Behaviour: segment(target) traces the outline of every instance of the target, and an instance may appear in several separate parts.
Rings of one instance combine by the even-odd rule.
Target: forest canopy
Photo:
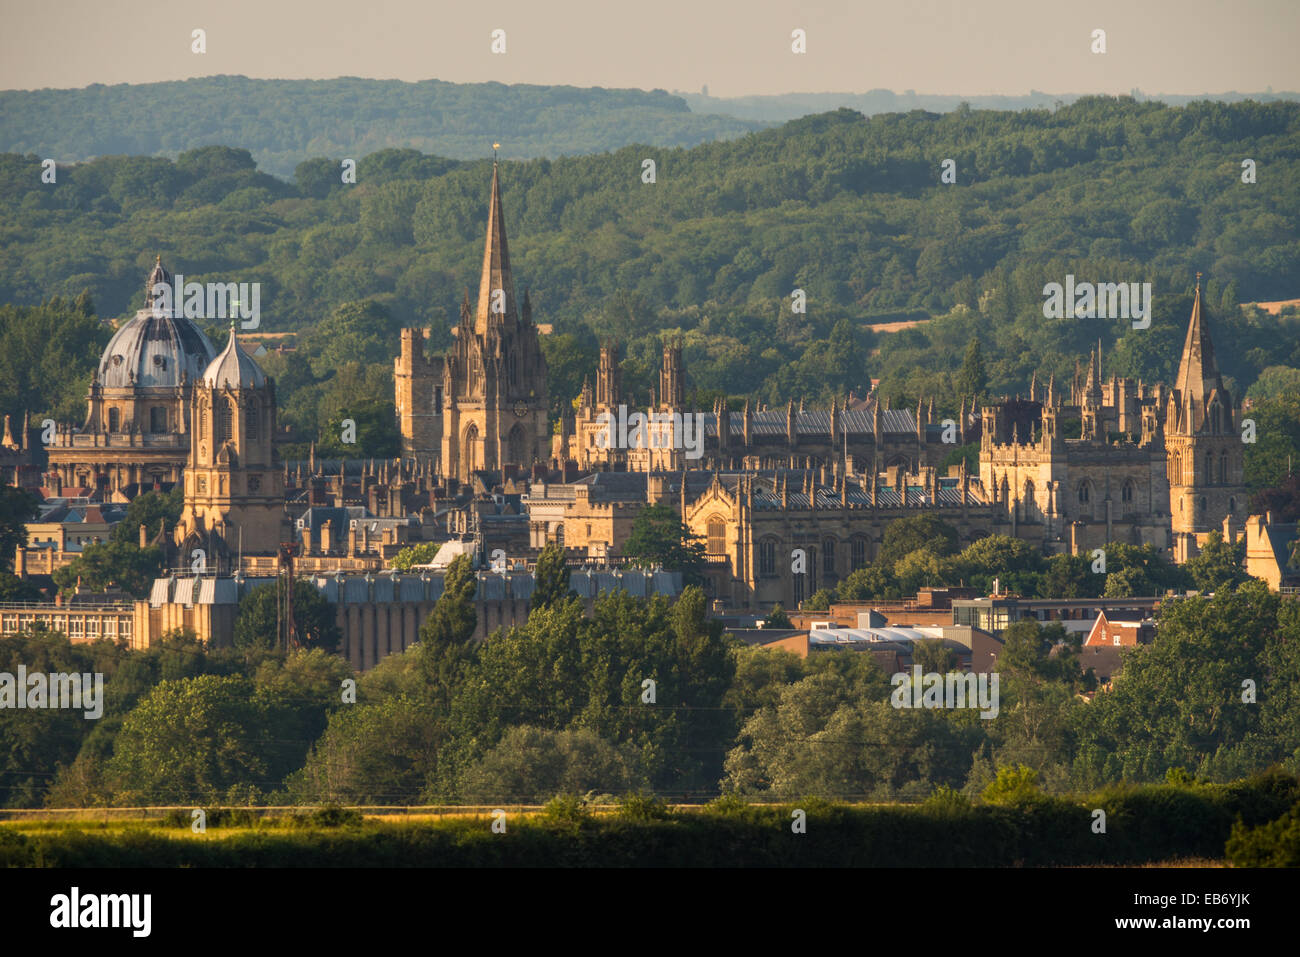
[[[602,336],[624,343],[624,387],[634,398],[650,392],[664,333],[684,339],[688,395],[816,402],[870,388],[872,378],[896,406],[930,394],[951,415],[964,391],[961,363],[972,340],[983,343],[984,392],[993,396],[1027,391],[1032,374],[1068,383],[1076,362],[1101,341],[1107,374],[1171,381],[1199,272],[1222,373],[1239,397],[1270,369],[1263,395],[1275,394],[1300,366],[1294,314],[1238,308],[1240,303],[1294,299],[1300,266],[1300,103],[1200,102],[1177,108],[1125,98],[1087,97],[1058,109],[862,115],[845,109],[695,148],[632,146],[597,155],[501,162],[504,200],[516,284],[529,290],[536,320],[554,327],[542,343],[552,370],[553,413],[577,394]],[[143,305],[142,281],[156,254],[187,279],[261,282],[262,332],[298,332],[298,351],[267,357],[289,424],[319,435],[340,415],[379,415],[347,404],[391,402],[391,361],[402,325],[431,326],[433,350],[447,345],[464,288],[477,289],[492,160],[459,160],[398,148],[360,157],[355,185],[342,183],[340,154],[302,162],[290,184],[259,170],[249,149],[208,145],[176,157],[112,156],[58,168],[57,182],[42,183],[39,155],[0,154],[0,303],[0,336],[13,340],[24,308],[48,309],[54,295],[72,322],[80,312],[67,304],[86,291],[102,316],[121,316]],[[1113,319],[1044,320],[1042,287],[1069,275],[1091,282],[1152,282],[1154,306],[1150,329]],[[96,350],[87,347],[52,378],[30,376],[0,398],[12,414],[67,410],[84,391]],[[955,163],[956,184],[939,180],[944,159]],[[1242,182],[1242,160],[1255,163],[1256,182]],[[655,160],[655,182],[643,182],[643,160]],[[392,433],[375,436],[375,454],[392,445]],[[795,289],[806,294],[806,313],[793,311]],[[916,322],[884,333],[879,323]]]

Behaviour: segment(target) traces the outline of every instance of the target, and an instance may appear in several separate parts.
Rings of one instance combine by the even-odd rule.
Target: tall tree
[[[957,384],[960,395],[965,396],[972,396],[977,399],[982,396],[987,386],[987,372],[985,367],[981,344],[978,338],[972,338],[967,348],[962,366],[958,376]]]
[[[468,555],[461,555],[452,561],[445,572],[443,593],[420,630],[421,662],[428,684],[428,692],[435,706],[445,708],[450,702],[452,694],[463,678],[473,657],[472,642],[478,619],[474,599],[478,584],[477,576]]]
[[[569,587],[570,574],[566,562],[566,556],[564,547],[552,541],[544,547],[539,556],[534,573],[534,588],[531,605],[532,609],[546,608],[570,595],[574,594]]]

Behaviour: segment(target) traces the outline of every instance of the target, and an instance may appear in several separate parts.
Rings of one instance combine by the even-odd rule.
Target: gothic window
[[[254,407],[247,410],[245,417],[245,438],[250,441],[256,441],[258,438],[258,412]]]
[[[109,411],[109,431],[115,433],[120,431],[120,410],[112,407]]]
[[[1235,497],[1230,497],[1229,502],[1229,514],[1235,515],[1236,509],[1236,502]]]
[[[759,550],[760,556],[760,576],[767,578],[775,577],[777,573],[776,568],[776,542],[771,540],[760,542]]]
[[[443,385],[435,385],[433,391],[433,411],[437,414],[441,414],[443,410]]]
[[[528,465],[527,444],[523,428],[517,424],[510,431],[507,442],[509,462],[518,465]]]
[[[199,411],[199,437],[204,440],[207,436],[208,420],[207,407],[201,407]]]
[[[247,479],[247,489],[249,493],[256,493],[260,491],[261,485],[260,477],[255,475],[250,475]]]
[[[1200,510],[1203,514],[1207,509],[1207,499],[1204,495],[1200,499]]]
[[[1206,484],[1213,484],[1213,452],[1207,451],[1205,459],[1204,480]]]
[[[1134,498],[1134,485],[1131,480],[1125,482],[1121,491],[1121,498],[1123,503],[1131,503]]]
[[[822,545],[823,553],[823,572],[828,576],[834,575],[836,571],[835,563],[836,555],[836,543],[834,539],[830,538],[825,538]]]
[[[1225,451],[1220,455],[1219,474],[1219,480],[1220,484],[1226,484],[1228,481],[1228,458]]]
[[[805,595],[804,575],[794,575],[794,602],[797,607],[804,599]]]
[[[167,430],[167,411],[165,407],[154,406],[150,408],[150,431],[154,434],[164,434]]]
[[[233,437],[233,424],[232,405],[225,402],[219,402],[218,417],[216,436],[214,436],[215,442],[221,442]]]
[[[721,517],[711,516],[707,523],[707,553],[711,555],[725,555],[725,525]]]
[[[466,473],[471,473],[478,470],[481,466],[478,456],[477,448],[479,435],[477,425],[471,424],[466,431],[463,446],[463,455]]]
[[[851,562],[852,570],[856,570],[866,564],[866,544],[865,540],[859,537],[854,537],[851,542]]]
[[[1081,504],[1088,504],[1090,500],[1090,490],[1089,483],[1085,481],[1079,485],[1077,493],[1078,502]]]

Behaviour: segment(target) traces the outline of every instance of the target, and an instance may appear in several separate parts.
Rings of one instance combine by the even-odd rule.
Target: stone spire
[[[1223,388],[1208,327],[1202,312],[1200,282],[1201,274],[1198,272],[1195,297],[1175,385],[1184,403],[1190,398],[1198,406],[1202,406],[1213,391]]]
[[[490,317],[503,321],[508,318],[517,320],[518,316],[510,267],[503,209],[500,192],[498,167],[494,160],[487,229],[480,287],[475,320],[475,332],[482,333],[486,331]],[[496,298],[496,310],[492,309]]]

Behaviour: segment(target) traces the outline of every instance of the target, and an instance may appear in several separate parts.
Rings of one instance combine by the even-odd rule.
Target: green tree
[[[669,505],[655,504],[644,507],[634,520],[629,536],[623,547],[623,555],[635,565],[644,568],[661,567],[668,570],[682,572],[687,581],[695,581],[704,562],[704,543],[689,530]]]
[[[500,742],[464,771],[461,787],[462,800],[476,804],[513,803],[543,803],[556,795],[596,793],[617,795],[643,788],[647,783],[636,759],[587,729],[559,730],[517,725],[507,731]]]
[[[1220,532],[1215,531],[1210,533],[1198,554],[1184,564],[1184,569],[1189,574],[1197,589],[1204,592],[1215,592],[1224,588],[1233,589],[1250,578],[1244,569],[1245,545],[1244,539],[1232,544],[1225,542]]]
[[[152,546],[142,549],[132,542],[112,541],[85,546],[81,555],[73,559],[68,565],[56,570],[52,577],[63,593],[69,593],[80,584],[83,589],[94,592],[102,592],[112,588],[118,588],[138,598],[146,597],[154,579],[161,573],[163,556],[160,547]]]
[[[140,525],[146,526],[147,541],[153,542],[163,528],[173,527],[179,520],[183,506],[183,486],[179,483],[169,492],[148,491],[136,496],[129,504],[125,516],[113,529],[110,537],[111,541],[138,544]]]
[[[281,580],[252,588],[241,600],[234,626],[235,647],[246,650],[268,650],[278,646],[280,621],[276,605],[283,600],[285,592]],[[293,616],[297,639],[306,650],[319,649],[328,652],[335,652],[341,637],[336,618],[336,609],[309,581],[295,580],[293,587]]]
[[[0,486],[0,572],[12,571],[16,549],[27,544],[26,523],[38,516],[38,501],[35,496],[23,489],[10,486]]]
[[[956,669],[958,664],[958,655],[941,639],[922,639],[913,643],[912,652],[913,665],[920,665],[924,673],[932,673],[945,674]]]
[[[265,709],[254,697],[252,683],[242,677],[203,676],[159,683],[124,720],[106,773],[115,784],[117,799],[123,803],[189,805],[223,800],[233,787],[267,781],[273,769],[267,756],[275,751]]]
[[[955,528],[933,515],[924,514],[892,520],[885,529],[880,550],[876,562],[893,570],[898,561],[917,551],[925,552],[937,559],[952,555],[957,551],[958,535]]]
[[[401,571],[410,571],[413,566],[430,563],[436,555],[440,547],[440,543],[420,543],[403,548],[387,562],[389,567]]]
[[[420,801],[426,778],[433,772],[444,735],[423,698],[398,695],[339,708],[330,714],[326,730],[315,743],[302,769],[289,776],[285,786],[295,802],[316,803],[411,805]]]
[[[764,628],[792,629],[793,625],[781,603],[776,603],[769,614],[764,621]]]
[[[969,343],[956,382],[958,393],[962,396],[974,397],[977,402],[983,395],[987,387],[988,379],[984,361],[982,347],[978,338],[972,338]]]
[[[444,708],[450,703],[452,695],[464,678],[474,657],[473,637],[479,619],[474,599],[479,583],[468,555],[460,555],[450,563],[445,573],[443,592],[420,630],[422,668],[428,683],[427,690],[436,706]]]
[[[566,554],[564,548],[556,542],[550,542],[540,552],[534,572],[534,589],[531,602],[531,609],[545,608],[574,594],[569,586],[570,573],[566,561]]]

